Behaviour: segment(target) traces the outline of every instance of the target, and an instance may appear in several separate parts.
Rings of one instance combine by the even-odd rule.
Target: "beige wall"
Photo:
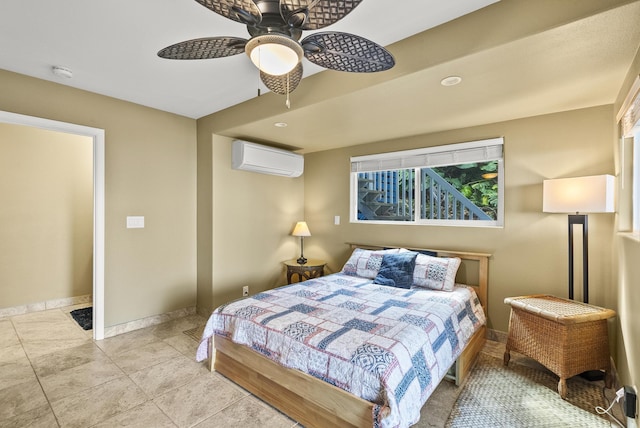
[[[118,100],[0,70],[0,110],[106,129],[106,228],[105,327],[195,305],[205,314],[219,304],[240,296],[242,285],[250,285],[252,294],[285,282],[281,261],[298,256],[299,241],[289,235],[296,221],[306,219],[313,235],[305,241],[305,255],[329,260],[328,272],[339,270],[349,254],[345,242],[385,243],[492,252],[490,266],[489,327],[506,331],[509,311],[503,303],[504,297],[532,293],[566,294],[566,215],[541,213],[542,179],[614,172],[613,154],[616,143],[613,106],[598,107],[305,155],[305,176],[291,179],[231,170],[230,165],[230,140],[214,134],[214,115],[197,121]],[[348,223],[349,156],[476,140],[498,136],[505,137],[506,208],[504,229],[357,225]],[[635,384],[640,374],[640,325],[633,313],[640,305],[637,286],[639,242],[615,236],[615,216],[600,214],[589,216],[591,302],[618,310],[617,361],[623,382]],[[128,231],[124,226],[126,215],[145,215],[146,229]],[[625,88],[640,69],[637,56]],[[334,215],[341,215],[342,225],[333,225]]]
[[[489,328],[504,331],[508,328],[509,307],[503,303],[505,297],[541,293],[549,293],[561,296],[567,296],[567,216],[562,214],[547,214],[542,212],[542,180],[551,178],[612,173],[614,168],[611,147],[614,138],[612,105],[542,116],[416,137],[309,154],[305,156],[305,214],[315,233],[308,245],[308,253],[327,258],[333,271],[339,270],[350,252],[344,242],[387,244],[444,249],[452,249],[492,253],[489,271]],[[349,223],[349,157],[354,156],[475,140],[504,136],[505,168],[505,228],[477,228],[395,225],[366,225]],[[616,304],[611,265],[611,253],[614,216],[605,214],[589,215],[590,277],[590,302],[609,307]],[[341,215],[342,222],[340,226],[333,225],[334,215]]]
[[[4,308],[92,294],[93,214],[93,141],[87,137],[20,126],[0,123],[0,241],[0,276],[2,284],[0,288],[0,308]]]
[[[625,384],[639,386],[640,380],[640,318],[637,313],[640,306],[639,280],[640,276],[640,241],[637,235],[617,234],[615,238],[615,257],[617,269],[616,273],[618,297],[618,317],[619,321],[618,344],[618,371],[621,379]],[[640,73],[640,53],[637,53],[615,105],[615,114],[619,110],[631,86]],[[628,220],[630,216],[630,196],[628,192],[621,192],[621,209],[627,209],[620,213],[622,219]],[[620,159],[619,146],[616,142],[613,147],[617,159]],[[629,221],[622,221],[621,230],[628,230],[625,226],[630,225]],[[627,178],[629,178],[629,171],[624,171]]]
[[[195,120],[138,105],[5,71],[0,71],[0,110],[98,128],[105,130],[105,192],[106,218],[105,251],[105,327],[196,305],[196,124]],[[145,229],[125,229],[126,215],[145,215]]]
[[[304,177],[290,178],[236,170],[231,169],[231,139],[213,134],[214,116],[198,119],[198,184],[199,188],[198,201],[198,311],[207,315],[214,307],[242,296],[242,286],[248,285],[252,294],[286,283],[282,261],[296,257],[299,253],[299,241],[290,235],[296,222],[304,219]],[[313,235],[313,222],[309,226]]]

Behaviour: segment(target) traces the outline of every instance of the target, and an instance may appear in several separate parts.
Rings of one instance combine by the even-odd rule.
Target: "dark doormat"
[[[195,340],[196,342],[200,342],[202,338],[204,327],[205,326],[200,326],[184,331],[183,333]]]
[[[85,330],[92,330],[92,307],[88,307],[71,311],[70,313],[74,320]]]

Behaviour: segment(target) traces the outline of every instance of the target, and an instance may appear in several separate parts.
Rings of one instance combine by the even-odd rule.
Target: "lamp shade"
[[[615,211],[614,206],[614,177],[610,175],[592,176],[545,180],[543,182],[543,212],[554,213],[610,213]]]
[[[293,236],[297,236],[304,237],[311,236],[311,234],[307,225],[306,222],[302,221],[301,222],[297,222],[292,233]]]

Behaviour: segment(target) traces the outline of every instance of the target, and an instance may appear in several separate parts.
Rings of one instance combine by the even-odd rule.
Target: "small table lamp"
[[[583,302],[588,303],[588,252],[587,229],[587,213],[609,213],[614,212],[614,177],[610,175],[600,175],[583,177],[547,180],[543,180],[543,212],[552,213],[576,213],[568,215],[569,238],[568,242],[569,248],[569,298],[573,300],[573,287],[574,283],[573,274],[574,267],[573,240],[573,224],[582,224],[583,240],[583,259],[582,263],[583,273]]]
[[[305,221],[301,221],[296,224],[292,233],[292,236],[299,236],[301,241],[301,253],[300,258],[297,259],[297,263],[301,265],[305,264],[307,261],[303,254],[303,243],[304,237],[311,236],[309,229]]]

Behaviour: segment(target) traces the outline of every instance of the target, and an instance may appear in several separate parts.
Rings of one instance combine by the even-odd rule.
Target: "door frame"
[[[98,340],[104,339],[104,299],[105,277],[105,131],[101,129],[47,119],[7,112],[0,110],[0,122],[5,123],[29,126],[54,131],[91,137],[93,141],[93,247],[93,339]]]

